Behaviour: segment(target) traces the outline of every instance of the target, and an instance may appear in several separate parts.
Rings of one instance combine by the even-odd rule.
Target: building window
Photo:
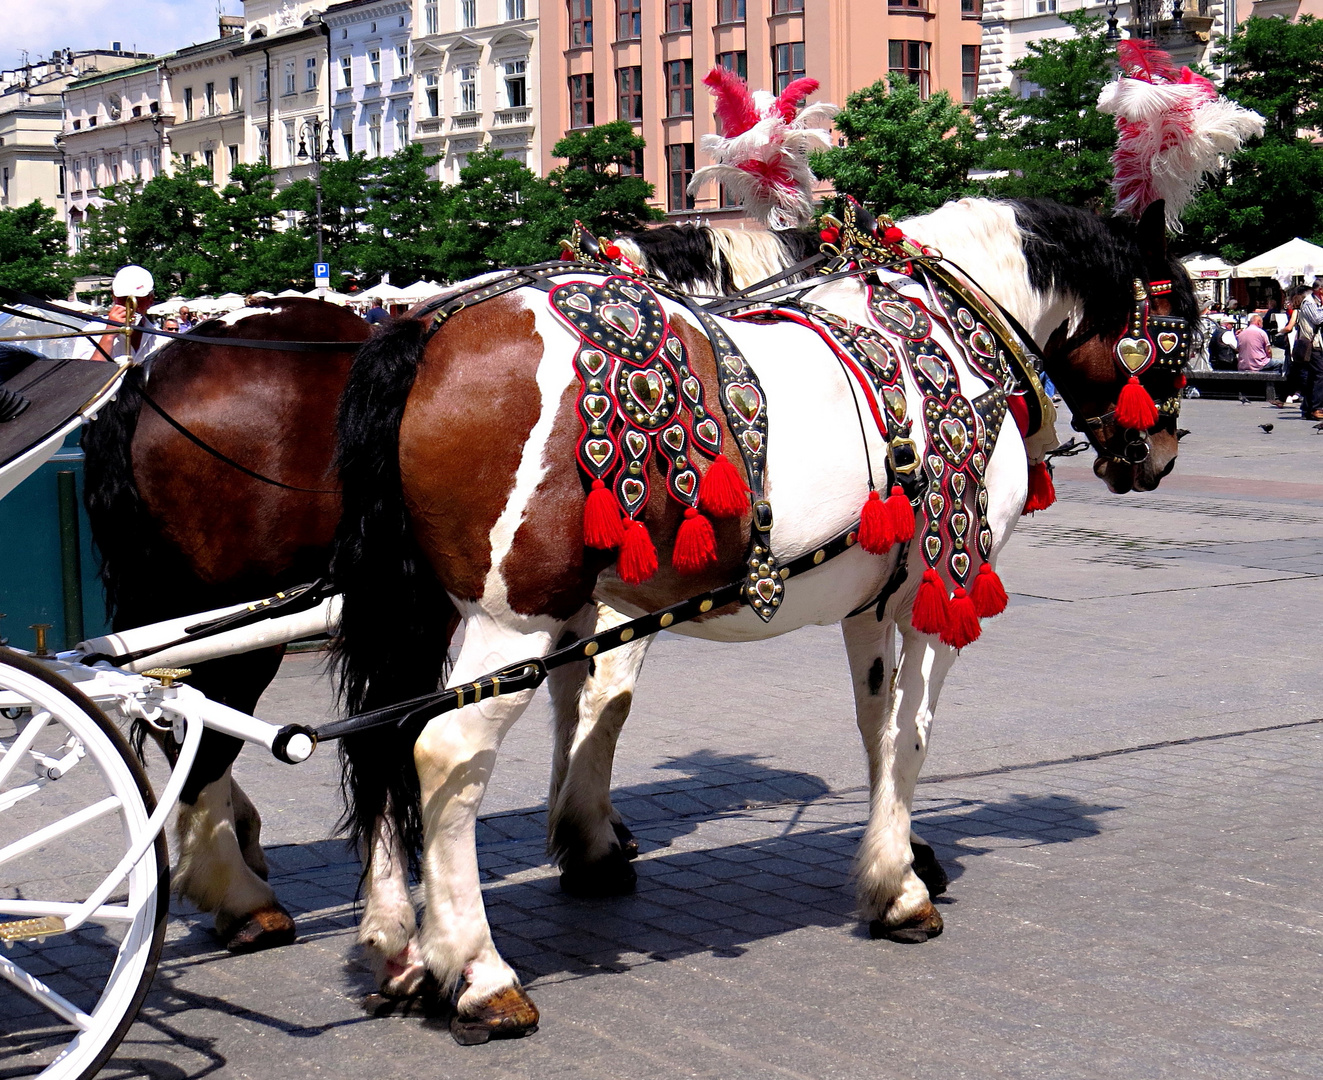
[[[408,44],[396,45],[396,78],[406,78],[409,74],[409,67],[410,61]]]
[[[181,155],[182,163],[185,169],[191,169],[193,166],[193,154],[190,152],[186,152]]]
[[[980,45],[963,45],[961,49],[962,65],[962,102],[971,103],[976,99],[977,95],[980,61]]]
[[[461,28],[474,28],[477,24],[477,0],[461,0],[460,9],[460,24]]]
[[[733,72],[743,78],[747,79],[747,51],[736,51],[717,54],[717,64]]]
[[[150,161],[153,176],[159,175],[161,166],[160,153],[160,147],[155,145],[150,148]]]
[[[504,67],[506,106],[510,108],[520,108],[527,105],[527,86],[526,71],[527,61],[522,59],[505,62]]]
[[[618,170],[620,176],[644,176],[644,153],[643,148],[632,150],[629,160],[620,164]]]
[[[774,46],[774,93],[779,94],[793,81],[805,77],[805,46],[803,42],[794,42]]]
[[[67,196],[66,179],[66,171],[64,165],[60,165],[57,172],[58,180],[58,188],[57,192],[58,196],[62,198]]]
[[[215,82],[206,82],[204,89],[204,106],[205,110],[204,115],[211,116],[217,113],[216,105]]]
[[[667,0],[666,11],[666,26],[667,32],[671,32],[689,29],[692,27],[692,0]]]
[[[668,93],[668,117],[693,115],[693,60],[668,61],[666,65],[666,77]]]
[[[184,88],[184,96],[183,101],[186,122],[194,119],[194,104],[193,91],[191,87]]]
[[[98,160],[96,156],[89,156],[88,163],[88,180],[89,190],[95,190],[99,187]]]
[[[266,101],[269,96],[269,74],[268,70],[265,66],[258,69],[257,101]]]
[[[318,73],[317,58],[308,56],[305,60],[305,91],[315,91],[318,87]]]
[[[368,129],[369,156],[374,157],[380,156],[382,151],[382,120],[380,112],[375,112],[369,116],[367,125]]]
[[[258,155],[260,160],[269,164],[270,160],[270,136],[268,127],[258,127]]]
[[[1035,0],[1035,12],[1040,14],[1045,13],[1053,13],[1057,11],[1057,4],[1056,0]]]
[[[72,164],[73,184],[73,191],[82,191],[82,163],[81,159],[75,159]]]
[[[424,94],[429,117],[436,117],[440,115],[439,100],[439,75],[435,72],[428,72],[425,77]]]
[[[345,158],[347,159],[353,155],[354,151],[352,120],[347,116],[344,120],[342,125],[341,132],[342,146]]]
[[[526,0],[506,0],[506,21],[520,21],[526,19]]]
[[[927,0],[888,0],[888,5],[889,9],[927,10]]]
[[[592,0],[568,0],[569,20],[569,44],[571,48],[591,45],[593,41],[592,28]]]
[[[240,79],[236,76],[229,77],[229,106],[231,111],[236,111],[241,108]]]
[[[629,40],[641,38],[641,0],[616,0],[617,6],[617,40]]]
[[[804,0],[774,0],[773,9],[774,14],[799,11],[804,11]]]
[[[207,149],[203,151],[204,166],[209,174],[209,183],[214,183],[215,175],[215,153],[214,149]]]
[[[666,150],[668,177],[668,209],[675,211],[694,209],[694,199],[687,190],[693,175],[695,156],[693,143],[667,145]]]
[[[743,23],[746,18],[746,0],[719,0],[718,9],[718,22],[723,24],[736,23]]]
[[[980,19],[982,14],[982,0],[961,0],[961,10],[962,18],[969,19]]]
[[[439,22],[438,5],[436,0],[428,0],[424,7],[425,25],[427,35],[433,35],[439,33]]]
[[[236,144],[232,144],[227,147],[228,157],[228,173],[233,173],[234,169],[240,164],[240,157],[239,146]]]
[[[142,180],[146,178],[143,175],[143,153],[141,148],[135,148],[132,152],[132,175],[135,180]]]
[[[571,76],[569,80],[571,128],[591,127],[595,124],[594,103],[594,76],[590,74]]]
[[[368,61],[369,73],[368,82],[374,84],[380,83],[381,79],[381,61],[379,49],[373,49],[368,51]]]
[[[616,69],[618,96],[618,118],[633,122],[643,120],[642,71],[641,65]]]
[[[894,78],[899,77],[907,79],[918,87],[921,98],[926,100],[929,95],[929,43],[920,41],[890,40],[889,45],[889,75]]]
[[[296,69],[294,60],[286,60],[283,66],[283,95],[292,95],[297,92],[296,81]]]
[[[296,165],[295,136],[295,121],[285,121],[284,126],[285,158],[285,164],[291,166]]]
[[[352,54],[344,54],[339,57],[342,84],[342,88],[351,88],[353,84],[352,67]]]
[[[477,111],[477,65],[464,65],[459,68],[459,112],[468,113]]]
[[[401,149],[409,144],[410,138],[410,110],[406,107],[402,107],[396,113],[396,150]]]

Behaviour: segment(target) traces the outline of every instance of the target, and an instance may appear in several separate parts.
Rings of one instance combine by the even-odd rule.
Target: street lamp
[[[323,125],[320,117],[304,119],[300,129],[300,139],[296,157],[299,162],[307,162],[311,156],[316,200],[315,207],[317,230],[317,262],[323,262],[322,207],[321,169],[323,160],[335,160],[336,155],[329,124],[326,125],[326,138],[324,144],[322,139]],[[308,151],[309,141],[313,148],[310,156]]]
[[[1107,16],[1107,23],[1106,40],[1113,43],[1121,41],[1121,35],[1119,31],[1117,14],[1118,0],[1107,0],[1106,8]]]

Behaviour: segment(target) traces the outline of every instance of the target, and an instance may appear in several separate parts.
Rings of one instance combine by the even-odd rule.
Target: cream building
[[[472,152],[489,145],[538,172],[546,165],[539,92],[543,87],[539,38],[539,0],[416,0],[416,34],[414,42],[416,137],[430,153],[439,156],[438,179],[454,184]],[[560,135],[553,119],[552,142]]]
[[[248,142],[244,109],[246,64],[233,56],[234,47],[242,43],[243,20],[237,17],[221,16],[220,38],[176,51],[161,60],[163,99],[169,103],[170,124],[168,131],[171,165],[202,166],[209,170],[213,184],[224,187],[235,165],[254,162],[255,156]]]

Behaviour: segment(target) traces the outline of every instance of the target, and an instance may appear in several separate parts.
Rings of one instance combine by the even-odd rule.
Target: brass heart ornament
[[[1116,344],[1116,354],[1123,366],[1132,374],[1137,374],[1145,368],[1151,360],[1153,353],[1153,346],[1148,340],[1129,337],[1123,337]]]

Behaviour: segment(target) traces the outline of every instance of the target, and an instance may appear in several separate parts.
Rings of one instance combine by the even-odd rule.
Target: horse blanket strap
[[[380,709],[324,724],[315,731],[318,741],[339,738],[388,725],[417,733],[431,718],[490,698],[536,688],[558,667],[587,659],[733,603],[750,603],[744,579],[701,594],[599,633],[576,641],[541,658],[528,659],[470,683],[420,696]],[[784,563],[777,574],[782,582],[810,571],[855,546],[858,541],[858,524],[819,546]]]
[[[140,394],[144,402],[168,424],[187,439],[205,452],[245,475],[262,483],[282,489],[302,493],[330,495],[340,495],[340,489],[313,489],[288,484],[266,476],[238,462],[202,439],[186,427],[162,407],[144,388],[140,388]]]

